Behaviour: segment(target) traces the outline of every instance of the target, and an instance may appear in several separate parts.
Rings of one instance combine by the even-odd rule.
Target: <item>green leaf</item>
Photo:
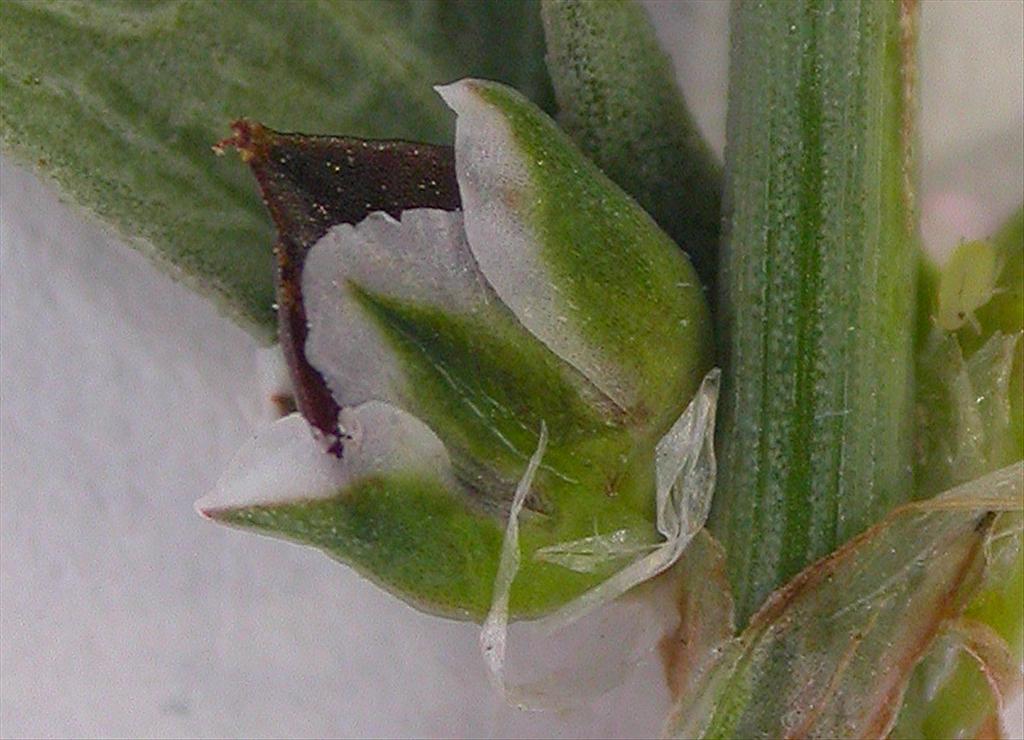
[[[544,0],[542,14],[548,51],[547,60],[559,108],[559,123],[580,147],[610,178],[633,196],[689,255],[706,287],[716,280],[721,213],[721,169],[688,110],[667,55],[660,47],[645,9],[635,2],[589,2],[585,0]]]
[[[353,441],[342,460],[324,452],[302,418],[295,413],[271,425],[240,451],[211,494],[197,503],[197,510],[216,521],[313,545],[358,569],[361,573],[426,611],[461,617],[485,612],[501,539],[500,524],[480,510],[474,511],[455,493],[449,460],[441,442],[421,421],[387,404],[374,401],[345,411],[344,419]],[[538,583],[535,592],[551,591]]]
[[[883,520],[826,557],[808,567],[770,597],[739,636],[710,647],[718,662],[704,671],[702,688],[681,700],[669,721],[669,735],[676,737],[726,738],[731,737],[886,737],[893,726],[914,667],[951,620],[958,620],[982,581],[997,517],[1024,511],[1024,464],[1016,463],[930,500],[902,505]],[[725,606],[699,614],[705,619],[727,618]],[[689,630],[698,634],[709,628],[696,623]]]
[[[740,3],[734,9],[725,196],[728,239],[722,257],[718,314],[724,352],[720,472],[710,528],[726,548],[740,626],[767,595],[810,562],[830,552],[911,495],[912,341],[916,255],[911,138],[915,14],[910,3],[845,0]]]
[[[37,2],[13,0],[4,3],[0,39],[0,144],[17,158],[37,165],[70,195],[204,291],[218,298],[231,314],[266,339],[273,337],[272,231],[252,185],[234,163],[212,157],[210,146],[223,137],[228,121],[248,115],[284,129],[343,131],[356,135],[439,141],[449,138],[453,120],[429,87],[471,73],[510,82],[549,108],[553,102],[542,59],[543,42],[538,7],[532,2],[417,1],[383,2],[345,1],[288,3],[275,1],[211,2],[200,0],[141,2]]]

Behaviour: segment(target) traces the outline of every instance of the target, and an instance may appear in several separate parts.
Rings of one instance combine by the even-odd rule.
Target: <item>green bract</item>
[[[439,90],[458,115],[455,152],[460,208],[385,209],[327,228],[302,255],[301,298],[308,329],[302,357],[319,374],[340,409],[337,433],[344,447],[340,459],[323,451],[324,443],[297,414],[278,422],[240,454],[213,495],[199,504],[202,511],[217,520],[312,544],[352,565],[402,598],[428,611],[480,619],[488,609],[512,496],[546,426],[549,438],[520,522],[521,567],[511,593],[510,614],[527,617],[550,611],[607,577],[623,563],[611,556],[605,566],[583,572],[533,557],[539,548],[625,531],[632,546],[659,543],[655,511],[655,447],[684,410],[710,363],[710,327],[701,287],[686,257],[641,208],[598,170],[539,109],[508,87],[469,79]]]
[[[853,738],[922,737],[898,732],[890,735],[915,665],[944,630],[968,627],[959,619],[972,597],[991,584],[986,581],[989,554],[998,530],[1003,538],[1019,528],[1019,517],[1024,504],[1024,463],[1017,462],[928,500],[903,505],[823,559],[807,567],[783,587],[772,593],[738,636],[718,625],[731,622],[731,604],[720,596],[729,589],[721,575],[721,556],[700,539],[684,564],[714,581],[710,588],[690,588],[680,633],[690,636],[683,657],[701,678],[678,702],[666,728],[669,738]],[[985,639],[994,654],[1006,649],[997,634]],[[988,668],[996,664],[977,650],[978,660]],[[954,737],[958,734],[924,735],[928,737]],[[1011,675],[1016,661],[1009,660]]]

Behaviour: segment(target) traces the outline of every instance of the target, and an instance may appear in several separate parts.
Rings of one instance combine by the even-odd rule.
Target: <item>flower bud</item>
[[[440,185],[408,164],[437,146],[336,140],[309,160],[310,137],[293,142],[295,152],[283,157],[289,138],[259,128],[264,144],[246,147],[286,246],[290,280],[279,281],[304,321],[283,340],[297,344],[290,359],[305,421],[295,415],[277,423],[242,452],[214,493],[198,507],[217,520],[318,546],[421,609],[479,620],[488,610],[511,499],[546,426],[547,444],[525,503],[519,534],[524,559],[510,597],[511,616],[535,616],[560,606],[613,573],[622,560],[582,572],[534,556],[537,550],[595,535],[628,532],[630,545],[659,542],[655,521],[655,445],[683,412],[711,362],[710,323],[701,287],[685,255],[638,205],[599,171],[541,111],[512,90],[495,83],[467,80],[438,89],[458,115],[453,159],[458,192],[426,203],[414,195]],[[366,212],[330,219],[323,214],[347,209],[302,194],[304,172],[314,172],[318,192],[331,195],[322,178],[338,166],[349,178],[334,188],[342,199],[367,183],[352,184],[355,160],[401,146],[409,180],[394,184],[395,163],[368,178],[384,186],[363,202]],[[315,421],[301,402],[304,395],[338,411],[336,429]],[[289,184],[267,192],[282,167],[291,167]],[[403,189],[404,202],[387,201],[388,187]],[[311,395],[309,377],[321,386]]]

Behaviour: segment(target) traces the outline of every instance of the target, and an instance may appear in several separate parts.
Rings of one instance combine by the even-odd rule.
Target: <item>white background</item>
[[[101,227],[62,203],[51,187],[4,158],[0,167],[0,676],[0,735],[18,736],[651,736],[660,726],[668,701],[654,656],[624,687],[582,711],[530,715],[504,706],[488,686],[476,646],[477,628],[420,615],[314,551],[217,527],[195,516],[192,506],[267,412],[259,352],[254,343],[206,302],[164,275]],[[1024,198],[1022,2],[926,3],[923,24],[924,230],[932,248],[948,249],[960,235],[985,235]],[[650,4],[699,121],[720,152],[724,139],[727,10],[721,2]],[[1018,701],[1011,734],[1024,735]]]

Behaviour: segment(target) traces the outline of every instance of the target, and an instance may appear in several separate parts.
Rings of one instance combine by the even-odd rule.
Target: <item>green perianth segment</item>
[[[471,509],[453,492],[447,491],[440,482],[398,477],[378,477],[362,481],[332,499],[241,509],[217,516],[222,523],[258,531],[317,547],[424,611],[441,615],[481,620],[488,610],[504,532],[501,521]],[[529,617],[548,612],[606,578],[617,564],[590,574],[579,574],[555,565],[535,562],[530,555],[536,547],[556,541],[540,515],[523,513],[522,566],[514,584],[509,610],[514,617]]]
[[[220,520],[228,524],[261,531],[320,548],[394,592],[414,595],[428,611],[439,612],[466,610],[485,613],[490,597],[488,583],[493,580],[502,536],[499,523],[484,516],[470,513],[438,484],[414,479],[376,478],[357,485],[331,499],[272,506],[259,506],[230,512]]]
[[[430,426],[444,443],[463,482],[487,502],[507,505],[536,445],[542,422],[549,428],[549,441],[536,486],[538,505],[561,540],[591,535],[595,525],[602,531],[623,526],[624,521],[649,528],[654,538],[653,484],[650,477],[654,441],[605,416],[581,397],[579,388],[569,381],[566,374],[573,372],[538,341],[504,316],[488,314],[487,322],[381,296],[349,284],[353,295],[390,342],[402,362],[408,390],[401,404]]]
[[[624,368],[624,376],[639,379],[639,408],[634,410],[636,420],[662,432],[679,417],[710,365],[710,321],[699,280],[686,257],[642,208],[579,152],[565,134],[537,108],[507,87],[474,81],[474,92],[501,111],[530,173],[537,200],[531,215],[541,257],[561,295],[583,319],[570,327]]]

